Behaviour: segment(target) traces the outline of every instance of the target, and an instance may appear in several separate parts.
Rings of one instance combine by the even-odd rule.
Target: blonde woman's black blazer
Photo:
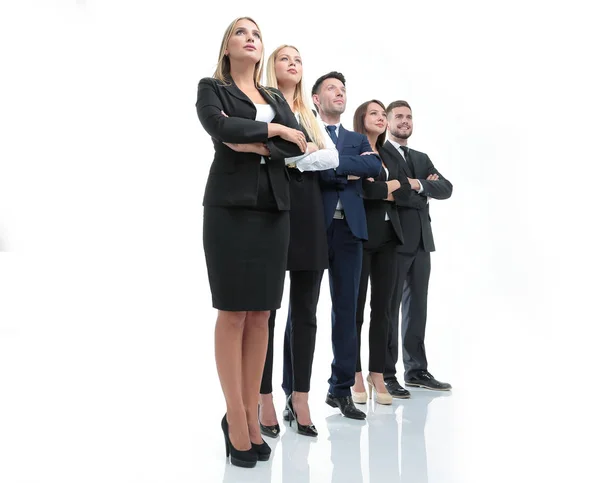
[[[222,143],[265,143],[272,154],[266,160],[268,172],[278,209],[284,211],[290,209],[289,178],[283,158],[302,155],[298,146],[279,137],[268,138],[267,122],[255,121],[256,109],[251,100],[229,79],[226,84],[213,78],[203,78],[198,85],[197,113],[202,125],[212,138],[215,150],[214,158],[211,165],[203,200],[204,206],[229,206],[250,207],[255,205],[257,200],[261,156],[257,154],[236,152]],[[262,87],[258,89],[266,102],[272,106],[276,115],[271,122],[299,129],[299,125],[283,95],[277,89]]]

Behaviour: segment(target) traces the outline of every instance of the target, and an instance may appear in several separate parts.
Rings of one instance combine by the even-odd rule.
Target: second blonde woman
[[[303,62],[299,52],[294,46],[282,45],[273,52],[267,61],[267,85],[278,88],[284,96],[299,122],[308,142],[307,155],[287,159],[290,188],[291,207],[290,214],[290,240],[287,265],[290,278],[290,293],[284,344],[284,370],[282,387],[286,395],[286,409],[284,419],[295,422],[298,433],[309,436],[317,436],[317,430],[311,421],[308,399],[316,334],[316,311],[323,272],[328,267],[328,252],[324,216],[318,171],[338,167],[338,152],[308,106],[303,93]],[[276,311],[272,311],[269,322],[269,347],[261,387],[260,418],[262,434],[275,437],[279,431],[272,396],[273,337]]]

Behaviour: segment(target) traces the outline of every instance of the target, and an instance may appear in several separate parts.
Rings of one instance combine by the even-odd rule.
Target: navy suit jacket
[[[362,180],[347,180],[348,175],[353,175],[362,178],[376,178],[383,167],[380,158],[376,155],[360,155],[364,153],[373,151],[366,135],[347,130],[340,124],[336,147],[339,153],[339,165],[336,169],[332,169],[320,172],[323,203],[326,227],[328,228],[332,222],[338,199],[341,200],[346,220],[354,236],[363,240],[368,240],[366,218],[362,195]]]

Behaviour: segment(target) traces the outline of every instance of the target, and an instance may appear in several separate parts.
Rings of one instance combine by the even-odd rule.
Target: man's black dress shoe
[[[392,380],[394,381],[385,382],[386,387],[389,393],[392,397],[402,399],[406,399],[410,398],[410,392],[399,384],[396,380]]]
[[[352,400],[351,396],[345,396],[337,397],[328,392],[325,402],[330,406],[335,408],[339,408],[341,412],[344,416],[349,418],[354,419],[362,420],[366,418],[366,414],[356,408]]]
[[[435,379],[429,372],[425,371],[419,371],[414,375],[405,380],[407,386],[416,387],[420,387],[432,390],[448,391],[452,389],[452,386],[448,383],[441,382]]]

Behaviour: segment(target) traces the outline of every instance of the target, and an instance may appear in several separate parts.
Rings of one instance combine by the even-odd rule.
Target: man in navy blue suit
[[[329,276],[332,305],[332,342],[334,356],[326,403],[333,407],[338,407],[344,416],[355,419],[364,419],[366,415],[355,407],[351,397],[351,387],[354,383],[357,357],[357,336],[355,319],[363,252],[363,241],[367,240],[367,227],[360,178],[377,177],[382,167],[381,159],[374,153],[365,135],[346,130],[340,123],[340,118],[346,107],[345,77],[339,72],[330,72],[317,80],[312,89],[313,102],[323,122],[339,153],[339,164],[338,168],[321,172],[321,183],[329,252]]]

